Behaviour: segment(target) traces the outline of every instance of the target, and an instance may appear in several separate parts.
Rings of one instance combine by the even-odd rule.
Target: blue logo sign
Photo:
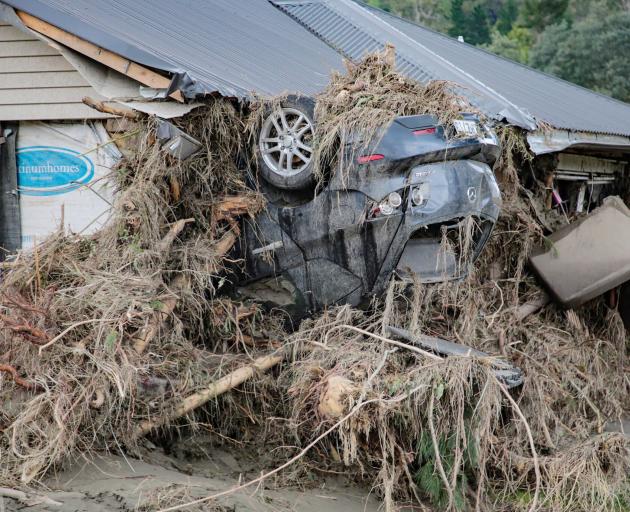
[[[91,160],[76,151],[65,148],[44,146],[31,146],[18,149],[16,153],[18,172],[18,187],[21,194],[37,196],[43,196],[64,194],[73,191],[90,182],[94,175],[94,166]]]

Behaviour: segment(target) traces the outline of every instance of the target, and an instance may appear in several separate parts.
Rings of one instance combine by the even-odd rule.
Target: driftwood
[[[223,199],[213,209],[215,222],[227,221],[231,228],[216,242],[215,253],[217,257],[224,257],[235,243],[240,233],[240,229],[235,217],[247,213],[252,210],[252,201],[250,196],[231,196]],[[154,313],[145,327],[141,329],[134,341],[134,349],[140,354],[144,352],[150,343],[165,325],[168,318],[175,310],[178,300],[177,294],[187,286],[187,277],[179,275],[171,282],[170,287],[175,295],[163,300],[160,309]],[[158,246],[158,250],[163,253],[168,252],[177,236],[188,223],[194,222],[194,219],[183,219],[173,224]]]
[[[140,330],[134,342],[134,348],[137,353],[142,354],[150,343],[165,325],[166,320],[174,311],[178,301],[178,297],[174,295],[161,301],[161,307],[153,313],[146,326]],[[174,292],[179,292],[186,286],[187,280],[185,276],[180,274],[173,279],[171,286]]]
[[[520,322],[532,314],[536,313],[550,302],[550,297],[544,293],[539,297],[521,305],[516,309],[515,314],[516,319]]]
[[[100,112],[109,114],[119,116],[125,117],[131,119],[138,120],[142,118],[142,115],[132,110],[118,107],[96,100],[90,97],[85,97],[81,100],[84,104]]]
[[[63,505],[63,503],[54,500],[45,496],[35,495],[29,495],[22,491],[13,489],[0,487],[0,498],[5,497],[18,501],[27,507],[30,507],[40,505],[59,507]],[[2,504],[0,501],[0,510],[4,510],[1,506]]]
[[[212,399],[225,393],[252,378],[258,372],[263,372],[268,370],[280,363],[285,357],[281,355],[270,355],[258,358],[251,364],[241,367],[216,381],[211,383],[204,389],[187,397],[175,408],[171,411],[164,414],[154,420],[146,420],[140,423],[133,434],[133,438],[137,439],[147,434],[153,430],[168,424],[184,416],[190,412],[205,404]]]
[[[253,200],[251,195],[239,195],[237,196],[226,196],[222,198],[220,202],[213,206],[213,219],[216,223],[222,220],[229,220],[234,218],[251,212],[257,208],[252,208],[253,204],[252,205]]]
[[[177,304],[178,297],[172,296],[161,302],[161,308],[154,312],[147,325],[141,329],[134,342],[134,349],[140,354],[144,352],[151,341],[157,334],[163,326],[166,320],[173,312]],[[183,219],[174,223],[158,245],[158,252],[163,253],[168,253],[174,241],[188,223],[194,222],[194,219]],[[176,293],[183,289],[186,284],[187,280],[183,275],[177,275],[171,283],[171,287]]]
[[[158,245],[157,250],[161,253],[165,253],[169,252],[172,245],[176,238],[181,232],[187,224],[192,223],[196,220],[192,218],[180,220],[171,225],[169,231],[163,238]]]

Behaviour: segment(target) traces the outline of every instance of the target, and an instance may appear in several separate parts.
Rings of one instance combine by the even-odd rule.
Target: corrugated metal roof
[[[327,3],[315,2],[281,2],[271,2],[291,16],[325,42],[348,58],[355,61],[359,60],[366,54],[382,49],[384,45],[380,38],[374,37],[360,25],[361,19],[357,19],[339,12]],[[424,82],[437,79],[429,70],[415,62],[411,62],[402,55],[398,55],[397,65],[400,71],[417,80]]]
[[[6,4],[33,15],[106,49],[146,66],[178,74],[180,86],[187,87],[189,94],[217,92],[226,96],[244,97],[255,91],[262,94],[273,95],[289,91],[312,93],[319,91],[328,82],[331,69],[342,69],[342,60],[339,54],[275,8],[265,0],[3,0]]]
[[[532,114],[536,119],[545,121],[557,128],[586,131],[599,133],[630,136],[630,104],[602,95],[504,58],[423,27],[380,10],[362,5],[393,27],[435,52],[456,66],[468,72],[519,106]]]
[[[455,81],[463,86],[475,104],[494,117],[531,129],[536,127],[535,120],[545,121],[558,128],[630,136],[630,106],[515,63],[352,0],[309,0],[275,1],[279,9],[266,0],[32,0],[1,0],[6,3],[136,62],[176,74],[176,85],[188,95],[215,92],[228,96],[247,97],[254,91],[270,95],[291,91],[311,94],[319,91],[327,84],[330,70],[343,68],[340,54],[355,59],[390,42],[396,45],[399,69],[418,80],[441,79]]]

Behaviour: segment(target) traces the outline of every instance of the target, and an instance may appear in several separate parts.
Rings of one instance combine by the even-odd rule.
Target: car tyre
[[[316,183],[314,149],[315,122],[314,117],[315,103],[312,98],[297,96],[289,96],[281,102],[280,107],[266,112],[259,132],[257,150],[259,173],[266,182],[280,189],[287,190],[300,190],[312,187]]]

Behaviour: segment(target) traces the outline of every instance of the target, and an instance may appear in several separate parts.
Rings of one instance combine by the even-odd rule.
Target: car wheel
[[[260,175],[270,184],[283,190],[297,190],[307,188],[315,183],[314,154],[313,148],[315,127],[314,116],[314,101],[309,98],[293,96],[289,96],[278,109],[268,112],[265,117],[259,134],[258,145],[258,161]]]

